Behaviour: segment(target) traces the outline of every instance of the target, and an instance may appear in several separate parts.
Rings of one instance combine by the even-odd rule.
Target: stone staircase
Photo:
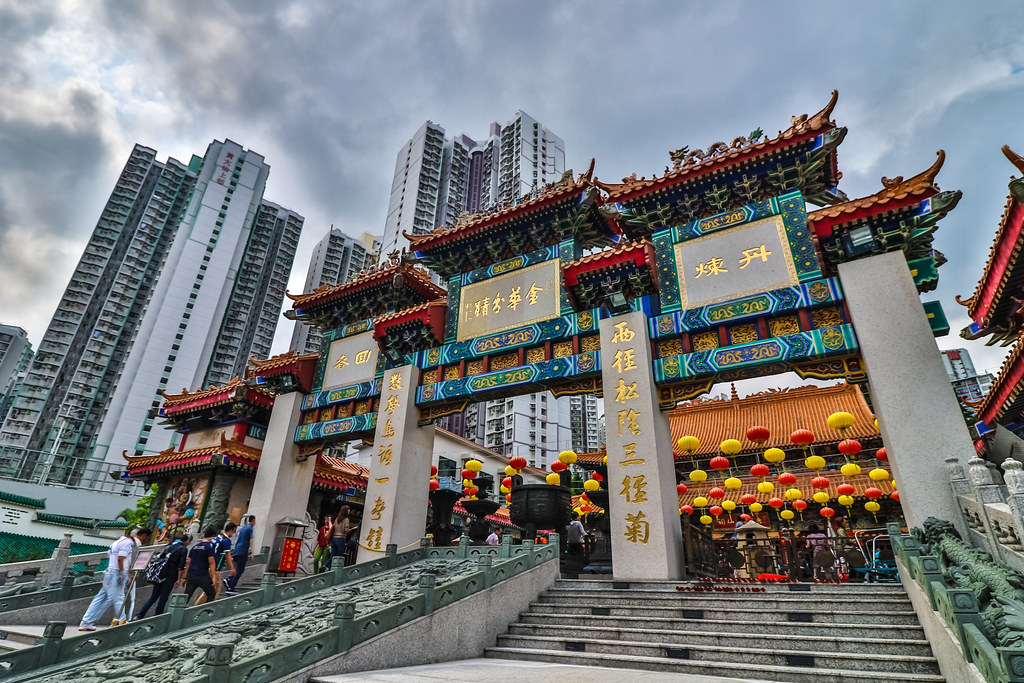
[[[486,657],[774,681],[807,681],[944,682],[906,593],[897,585],[833,584],[792,584],[768,585],[720,583],[636,582],[560,579],[534,603],[486,653]],[[725,591],[678,591],[677,587],[718,586]],[[738,592],[750,588],[765,588],[764,592]]]

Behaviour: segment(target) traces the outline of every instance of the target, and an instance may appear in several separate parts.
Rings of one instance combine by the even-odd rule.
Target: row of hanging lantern
[[[731,472],[735,462],[730,460],[743,450],[743,443],[736,439],[727,439],[718,446],[722,454],[711,458],[708,466],[717,473],[722,486],[714,485],[703,495],[697,495],[692,503],[702,511],[700,522],[709,526],[713,520],[706,512],[716,517],[736,509],[736,502],[725,499],[727,492],[741,489],[744,483]],[[785,469],[786,452],[774,446],[763,451],[764,460],[776,467],[779,485],[789,487],[779,496],[770,497],[768,505],[776,511],[778,517],[788,522],[808,508],[803,491],[795,486],[798,477]],[[807,452],[815,438],[811,430],[799,429],[790,434],[790,441],[804,451],[804,465],[817,474],[811,481],[813,501],[821,506],[818,513],[827,518],[834,516],[836,511],[828,505],[830,480],[819,472],[827,466],[825,458]],[[854,439],[844,438],[837,447],[846,460],[839,471],[844,477],[856,477],[863,471],[856,459],[862,448],[860,442]],[[701,485],[708,481],[708,473],[698,467],[694,454],[701,446],[697,437],[688,435],[678,439],[677,448],[689,458],[695,467],[688,475],[690,482]],[[761,478],[756,490],[763,495],[773,494],[776,486],[766,478],[772,473],[769,465],[758,461],[750,469],[751,476]],[[855,423],[855,416],[846,412],[835,412],[828,417],[827,425],[843,434]],[[855,487],[847,482],[836,486],[837,502],[847,508],[848,515],[854,503]],[[876,501],[884,495],[880,488],[872,485],[862,492],[869,499],[864,508],[875,516],[882,506]],[[746,430],[747,439],[760,447],[767,443],[771,433],[766,427],[755,425]],[[763,506],[751,492],[740,496],[740,503],[754,513],[762,512]],[[873,482],[880,483],[889,478],[889,472],[881,467],[875,467],[867,474]],[[887,462],[888,458],[884,448],[880,448],[874,455],[879,462]],[[695,507],[687,505],[680,508],[682,514],[693,514]],[[677,492],[681,495],[687,491],[686,483],[678,483]],[[899,502],[898,492],[893,490],[890,498]]]

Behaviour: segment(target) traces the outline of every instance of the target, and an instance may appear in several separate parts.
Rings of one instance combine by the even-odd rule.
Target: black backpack
[[[145,568],[145,577],[147,582],[156,584],[161,583],[167,578],[167,565],[174,551],[174,543],[166,547],[150,559]]]

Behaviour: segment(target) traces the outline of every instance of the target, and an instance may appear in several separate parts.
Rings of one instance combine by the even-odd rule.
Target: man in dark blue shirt
[[[163,578],[160,582],[153,584],[152,594],[136,615],[136,619],[144,619],[150,607],[156,605],[155,615],[162,614],[173,588],[183,580],[185,567],[188,555],[188,546],[191,541],[187,534],[178,534],[165,548],[161,550],[161,554],[166,554],[167,558],[164,565]]]
[[[244,524],[237,532],[234,546],[231,551],[231,559],[234,569],[233,574],[226,580],[226,593],[235,593],[237,584],[243,573],[247,562],[251,555],[251,546],[253,534],[253,527],[256,517],[251,515],[243,520]]]
[[[203,539],[194,545],[189,553],[185,568],[185,586],[186,602],[190,600],[197,588],[202,590],[208,601],[214,600],[216,596],[214,581],[218,576],[215,565],[215,550],[212,540],[217,533],[216,527],[208,527],[203,533]]]

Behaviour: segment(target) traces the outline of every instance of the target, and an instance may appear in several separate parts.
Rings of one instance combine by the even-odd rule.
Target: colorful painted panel
[[[326,391],[317,391],[308,395],[303,399],[302,410],[308,410],[348,401],[379,395],[380,391],[380,380],[372,380],[372,381],[341,387]]]
[[[169,542],[175,533],[183,531],[201,515],[210,479],[210,472],[172,477],[168,485],[168,493],[156,524],[157,529],[153,543],[160,544]]]
[[[371,431],[375,429],[377,412],[356,415],[326,422],[319,422],[307,425],[301,425],[296,428],[294,441],[297,442],[317,440],[332,437],[344,436]]]
[[[732,369],[763,365],[771,368],[771,374],[777,371],[775,364],[779,362],[791,362],[842,353],[847,354],[859,348],[851,325],[844,324],[832,327],[763,340],[751,343],[735,345],[654,360],[655,379],[660,382],[673,381],[708,375]]]
[[[698,331],[725,323],[766,316],[824,304],[842,301],[844,297],[838,278],[824,278],[795,286],[778,289],[751,296],[690,309],[684,312],[669,313],[650,319],[650,334],[652,338],[678,335],[684,332]]]
[[[495,276],[505,274],[528,266],[536,265],[558,257],[558,245],[552,245],[542,249],[510,259],[493,264],[487,267],[475,270],[461,275],[461,284],[467,285],[489,279]]]
[[[462,286],[457,312],[458,318],[456,338],[460,342],[559,316],[561,310],[562,292],[559,260],[553,259],[547,262],[517,270],[476,283]]]

